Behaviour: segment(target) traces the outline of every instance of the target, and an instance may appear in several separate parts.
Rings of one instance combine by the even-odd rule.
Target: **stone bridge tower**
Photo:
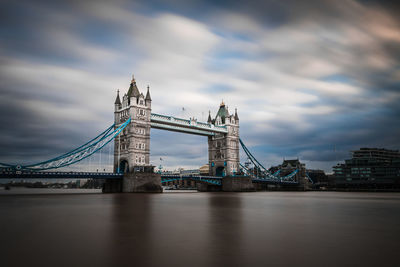
[[[211,116],[209,113],[208,122],[217,126],[226,126],[228,133],[226,134],[218,134],[208,137],[209,168],[210,175],[217,176],[231,176],[236,174],[240,170],[239,165],[239,118],[236,109],[234,115],[230,115],[227,107],[222,100],[222,102],[214,120]]]
[[[127,93],[123,95],[121,102],[118,91],[115,103],[115,127],[117,127],[127,120],[130,116],[131,122],[115,140],[114,155],[114,172],[122,172],[124,173],[136,171],[147,171],[150,167],[150,135],[151,103],[151,99],[148,85],[146,96],[141,93],[137,87],[136,82],[133,76]]]

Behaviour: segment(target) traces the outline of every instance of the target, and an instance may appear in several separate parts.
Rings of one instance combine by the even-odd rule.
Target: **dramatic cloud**
[[[300,4],[296,1],[252,1],[240,3],[189,2],[176,0],[171,2],[157,1],[82,2],[38,1],[4,2],[1,12],[0,53],[0,121],[3,125],[0,135],[0,162],[32,162],[62,153],[83,143],[110,125],[113,119],[113,103],[116,89],[126,91],[133,72],[142,92],[149,83],[153,101],[153,112],[205,120],[210,109],[214,115],[222,98],[232,113],[238,107],[241,127],[241,137],[259,159],[268,166],[280,163],[283,158],[299,158],[311,168],[322,168],[329,171],[336,162],[348,157],[348,151],[363,146],[373,146],[399,149],[400,143],[400,64],[400,22],[396,14],[397,7],[376,2],[334,1],[308,1]],[[195,168],[207,162],[207,146],[205,138],[153,130],[151,148],[153,165],[160,165],[159,158],[163,158],[162,164],[169,168]]]

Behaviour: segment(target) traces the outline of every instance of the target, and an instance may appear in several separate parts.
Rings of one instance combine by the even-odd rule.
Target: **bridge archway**
[[[121,173],[128,173],[129,171],[129,164],[127,160],[121,160],[119,164],[119,168],[118,172]]]
[[[216,176],[222,176],[220,177],[224,176],[225,168],[226,167],[220,166],[216,168]]]

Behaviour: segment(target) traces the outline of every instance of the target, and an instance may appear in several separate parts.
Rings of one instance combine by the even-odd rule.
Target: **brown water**
[[[260,192],[256,193],[175,193],[153,194],[74,194],[0,195],[0,266],[400,266],[400,194],[380,193],[298,192]]]

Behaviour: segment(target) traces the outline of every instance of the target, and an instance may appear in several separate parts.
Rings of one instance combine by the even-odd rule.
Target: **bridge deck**
[[[118,173],[94,172],[45,172],[23,171],[2,171],[0,174],[0,179],[122,179],[124,174]],[[221,185],[222,177],[216,176],[212,176],[190,175],[192,174],[182,175],[177,174],[175,175],[167,174],[161,175],[162,182],[172,181],[184,179],[189,179],[197,181],[201,181]],[[280,184],[297,184],[298,182],[289,180],[285,181],[274,180],[264,179],[260,179],[252,178],[253,182],[259,183]]]
[[[0,172],[0,179],[122,179],[123,174],[114,173],[94,172],[28,172],[24,171],[20,172]]]

